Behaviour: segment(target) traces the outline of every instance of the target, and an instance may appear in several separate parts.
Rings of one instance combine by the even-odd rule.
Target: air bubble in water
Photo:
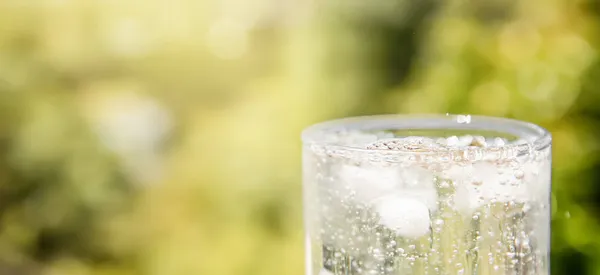
[[[447,146],[451,147],[458,146],[460,141],[459,140],[457,136],[451,136],[447,138],[446,141]]]
[[[465,135],[467,136],[461,136],[459,139],[459,144],[461,147],[465,147],[470,146],[473,142],[473,137],[469,135]]]
[[[523,179],[524,178],[524,174],[523,170],[518,169],[520,170],[515,171],[514,176],[515,174],[515,178],[519,179]]]
[[[499,137],[495,137],[497,138],[494,138],[494,143],[493,143],[495,147],[501,147],[505,146],[506,143],[505,140]]]

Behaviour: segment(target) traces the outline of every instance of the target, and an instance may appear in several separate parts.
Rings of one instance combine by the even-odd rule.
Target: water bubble
[[[519,179],[523,179],[525,174],[524,173],[523,171],[519,169],[520,170],[516,170],[514,174],[515,178]]]
[[[482,136],[474,136],[471,145],[473,146],[482,147],[486,147],[487,145],[486,139]]]
[[[461,147],[465,147],[470,146],[473,142],[473,137],[469,135],[465,135],[467,136],[463,136],[459,137],[459,144]]]
[[[439,185],[441,189],[442,188],[448,188],[450,187],[450,183],[449,182],[444,180],[445,181],[441,181]]]
[[[466,124],[471,123],[471,115],[458,115],[456,121],[460,124]]]
[[[494,138],[494,143],[493,143],[495,147],[501,147],[505,146],[506,143],[505,140],[499,137],[495,137],[497,138]]]
[[[385,254],[379,249],[374,249],[372,253],[373,256],[376,260],[381,261],[385,260]]]
[[[433,139],[427,137],[409,136],[411,137],[389,139],[381,140],[375,142],[367,146],[367,149],[392,150],[397,151],[428,151],[437,148],[441,145],[435,143]]]
[[[459,138],[456,136],[451,136],[447,138],[446,141],[447,146],[452,147],[459,145]]]

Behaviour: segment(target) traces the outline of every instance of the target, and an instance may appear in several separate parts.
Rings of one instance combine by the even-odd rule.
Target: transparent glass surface
[[[399,116],[394,115],[350,118],[321,123],[310,127],[303,132],[303,152],[304,206],[306,233],[307,275],[390,274],[515,274],[549,274],[551,165],[551,138],[547,130],[532,124],[509,119],[461,115]]]

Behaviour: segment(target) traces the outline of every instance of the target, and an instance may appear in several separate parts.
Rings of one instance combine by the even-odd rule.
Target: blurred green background
[[[304,264],[300,171],[300,130],[317,121],[347,116],[386,113],[468,113],[510,117],[534,122],[548,128],[554,135],[552,273],[557,274],[600,274],[600,70],[600,0],[472,0],[450,1],[428,0],[209,0],[96,0],[4,0],[0,2],[0,274],[97,275],[147,274],[152,275],[303,274]]]

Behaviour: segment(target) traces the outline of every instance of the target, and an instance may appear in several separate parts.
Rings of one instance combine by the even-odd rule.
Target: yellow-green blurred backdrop
[[[0,274],[97,275],[145,274],[152,275],[304,274],[300,170],[300,130],[314,122],[344,116],[386,113],[467,113],[510,117],[534,122],[549,128],[554,137],[552,269],[554,274],[600,274],[600,160],[598,151],[600,128],[600,2],[596,0],[468,0],[450,1],[428,0],[199,0],[0,0]]]

